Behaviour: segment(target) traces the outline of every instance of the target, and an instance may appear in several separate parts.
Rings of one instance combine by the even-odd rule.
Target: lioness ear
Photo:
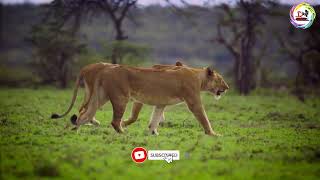
[[[212,68],[211,67],[207,67],[206,69],[208,77],[209,76],[213,76],[214,73]]]
[[[174,65],[179,66],[183,66],[183,65],[180,61],[176,61],[176,64]]]

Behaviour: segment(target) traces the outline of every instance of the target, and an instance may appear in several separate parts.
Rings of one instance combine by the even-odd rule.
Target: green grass
[[[135,178],[168,179],[193,179],[197,178],[206,179],[255,179],[259,178],[278,179],[318,179],[320,175],[320,99],[316,97],[311,98],[305,103],[298,102],[295,98],[285,94],[259,96],[257,95],[244,97],[229,93],[217,101],[210,95],[203,94],[204,106],[214,130],[224,135],[222,137],[210,137],[205,135],[199,124],[184,104],[168,107],[165,112],[166,118],[165,124],[158,129],[159,136],[148,135],[147,128],[152,108],[147,105],[142,111],[138,121],[127,128],[125,134],[117,134],[110,125],[112,114],[112,109],[109,103],[97,112],[96,118],[101,122],[101,127],[83,126],[78,133],[65,127],[69,122],[68,118],[53,120],[49,119],[52,112],[60,113],[65,111],[70,102],[72,90],[59,90],[47,88],[39,90],[23,89],[0,89],[0,100],[1,168],[0,173],[3,179],[25,178],[32,179],[46,178],[99,179],[131,179]],[[146,161],[141,164],[137,164],[132,161],[130,155],[133,148],[141,145],[147,149],[163,149],[180,150],[180,156],[181,160],[168,164],[164,161]],[[82,92],[77,101],[76,108],[82,101]],[[131,102],[124,117],[129,117]],[[70,115],[78,111],[75,107]]]

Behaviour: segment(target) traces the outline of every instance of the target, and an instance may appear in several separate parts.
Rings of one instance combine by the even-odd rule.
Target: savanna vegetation
[[[52,112],[63,112],[69,104],[72,91],[48,88],[39,90],[23,89],[1,89],[0,93],[1,103],[0,125],[1,139],[1,176],[5,179],[25,178],[30,179],[46,178],[91,179],[130,179],[134,178],[171,179],[192,179],[196,178],[207,179],[225,178],[240,179],[254,179],[267,177],[271,179],[318,179],[320,170],[320,120],[320,100],[317,96],[304,103],[285,93],[258,92],[264,96],[254,93],[249,96],[240,96],[231,92],[217,101],[210,95],[203,94],[204,105],[209,118],[215,130],[223,135],[223,137],[211,137],[204,135],[202,128],[184,104],[177,106],[168,107],[165,113],[166,117],[165,123],[158,128],[159,136],[149,135],[147,126],[152,109],[149,105],[142,110],[138,121],[127,128],[125,133],[120,135],[111,127],[112,109],[110,104],[106,104],[96,115],[97,119],[101,121],[101,127],[89,126],[83,126],[78,133],[70,130],[68,118],[53,120],[49,118]],[[132,161],[131,156],[132,148],[142,146],[148,149],[169,149],[180,150],[181,160],[170,163],[163,161],[146,161],[142,164],[137,164]],[[130,104],[124,117],[129,118]],[[78,99],[76,107],[81,103]],[[75,108],[71,113],[77,113]]]

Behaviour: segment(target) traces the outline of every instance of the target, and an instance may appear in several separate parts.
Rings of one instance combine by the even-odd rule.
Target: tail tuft
[[[77,115],[73,114],[75,115],[71,116],[70,120],[72,124],[76,125]]]
[[[54,113],[54,114],[51,115],[51,119],[57,119],[61,117],[59,115]]]

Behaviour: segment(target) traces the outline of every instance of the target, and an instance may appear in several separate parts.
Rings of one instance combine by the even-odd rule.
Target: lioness
[[[218,135],[212,129],[202,105],[200,95],[200,91],[207,91],[218,96],[230,88],[219,74],[210,68],[199,69],[199,68],[182,67],[171,69],[162,69],[144,68],[130,67],[122,65],[113,65],[115,66],[106,67],[98,73],[92,94],[89,100],[88,107],[85,112],[80,115],[73,123],[78,127],[87,122],[94,116],[98,108],[110,100],[113,107],[113,119],[111,124],[117,132],[122,133],[123,131],[121,124],[121,120],[129,100],[130,99],[140,103],[152,105],[156,107],[151,121],[149,127],[150,133],[157,134],[157,128],[160,120],[160,116],[163,112],[165,106],[185,102],[190,110],[203,127],[206,134],[211,135]]]
[[[137,101],[133,103],[132,107],[131,114],[128,120],[124,121],[122,121],[122,125],[125,126],[127,126],[135,122],[138,118],[140,112],[143,106],[143,103]],[[157,64],[152,66],[152,68],[157,69],[177,69],[181,66],[186,66],[183,64],[178,60],[177,62],[176,60],[175,66],[173,65],[167,65]],[[164,112],[162,112],[162,114],[160,116],[160,122],[164,122],[165,118],[164,116]],[[154,108],[153,112],[155,112],[156,108]]]
[[[61,118],[68,114],[71,110],[73,106],[77,96],[77,92],[81,81],[83,82],[85,90],[85,95],[84,100],[82,104],[79,109],[79,114],[83,114],[87,108],[88,103],[93,91],[93,86],[98,73],[105,67],[109,67],[118,66],[114,64],[99,62],[101,63],[98,63],[90,64],[82,68],[77,79],[76,84],[74,91],[72,100],[70,105],[67,111],[61,115],[55,114],[54,114],[50,117],[54,119],[59,118]],[[138,115],[142,107],[142,104],[138,102],[135,102],[132,109],[132,114],[128,121],[128,122],[135,121],[138,117]],[[173,69],[179,66],[183,66],[183,65],[180,61],[176,61],[175,65],[165,65],[157,64],[152,66],[152,68],[159,69],[168,69],[172,68]],[[91,123],[95,125],[99,125],[100,123],[99,121],[94,118],[96,117],[91,117],[93,118],[88,121]],[[74,115],[70,118],[76,121],[77,117],[78,116]]]
[[[109,66],[114,66],[114,64],[99,62],[101,63],[98,63],[90,64],[82,68],[76,81],[76,83],[74,91],[72,100],[70,105],[66,112],[61,115],[56,114],[52,114],[51,118],[55,119],[57,118],[61,118],[67,115],[71,110],[73,106],[77,96],[78,89],[80,85],[81,82],[83,82],[85,91],[84,100],[82,104],[79,109],[80,114],[84,112],[85,110],[93,89],[93,85],[96,78],[96,74],[104,68],[104,67]],[[91,120],[90,118],[90,122],[95,125],[99,125],[100,123],[101,122],[97,121],[93,116]]]

